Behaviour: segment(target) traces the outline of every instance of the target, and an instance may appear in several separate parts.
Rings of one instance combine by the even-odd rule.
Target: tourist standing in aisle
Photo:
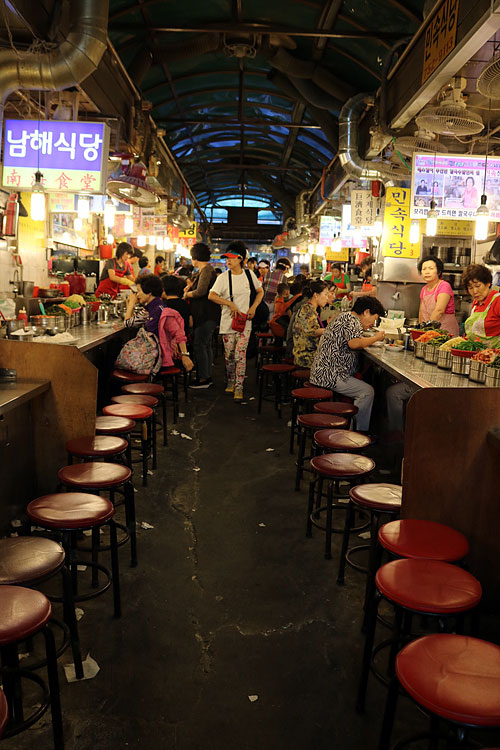
[[[250,336],[253,316],[264,295],[260,283],[250,271],[244,272],[244,264],[247,253],[244,243],[236,241],[229,244],[226,253],[221,256],[227,259],[228,270],[219,276],[208,295],[208,299],[220,305],[222,309],[220,328],[224,343],[227,380],[226,392],[233,393],[236,401],[243,400],[243,388],[246,369],[246,352]]]
[[[286,281],[286,273],[290,271],[291,267],[291,263],[287,257],[282,257],[277,260],[274,270],[267,275],[265,281],[263,282],[264,296],[264,301],[267,305],[269,309],[270,315],[272,317],[274,313],[274,305],[278,287],[282,283]]]

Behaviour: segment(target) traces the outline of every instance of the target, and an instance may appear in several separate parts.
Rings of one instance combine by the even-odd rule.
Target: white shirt
[[[246,273],[244,271],[240,274],[232,274],[232,282],[233,300],[235,304],[242,313],[247,313],[250,306],[250,287]],[[228,300],[230,299],[229,286],[229,275],[230,271],[226,271],[218,276],[211,290],[222,298]],[[232,328],[232,319],[229,307],[225,305],[221,307],[220,334],[236,333]],[[261,288],[261,283],[252,273],[252,280],[256,291]],[[249,333],[251,329],[251,321],[247,321],[244,332]]]

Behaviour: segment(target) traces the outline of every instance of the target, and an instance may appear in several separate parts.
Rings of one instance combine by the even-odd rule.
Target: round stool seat
[[[123,417],[99,416],[96,419],[96,432],[103,434],[115,435],[116,434],[123,434],[131,432],[136,426],[133,420]]]
[[[90,463],[75,464],[61,468],[58,472],[58,477],[63,484],[88,489],[112,488],[122,484],[130,479],[132,473],[129,467],[118,464],[111,463],[89,462]]]
[[[123,393],[129,394],[144,395],[148,395],[155,396],[163,393],[164,389],[163,385],[155,383],[137,383],[135,384],[130,384],[124,385],[121,389]]]
[[[260,332],[256,334],[256,337],[259,339],[273,338],[274,336],[274,334],[270,332],[266,333],[265,333]]]
[[[304,369],[295,369],[293,375],[293,377],[298,379],[301,380],[308,380],[310,375],[310,369]]]
[[[27,508],[28,517],[37,524],[53,529],[70,529],[86,528],[103,524],[113,517],[114,509],[111,501],[96,495],[77,492],[65,492],[42,496],[30,502]]]
[[[174,366],[163,368],[159,371],[159,375],[177,375],[181,373],[181,369],[175,366]]]
[[[312,458],[310,463],[314,471],[324,476],[334,478],[339,478],[360,476],[368,473],[374,469],[375,463],[372,459],[359,455],[347,453],[334,453],[332,454],[326,454]]]
[[[285,352],[285,347],[281,346],[269,345],[260,345],[259,347],[259,351],[261,352],[274,353]]]
[[[389,562],[378,569],[375,579],[376,584],[381,594],[396,604],[414,611],[430,614],[448,614],[468,611],[477,605],[481,599],[482,591],[479,581],[466,571],[455,565],[439,561],[410,559],[405,558]]]
[[[2,614],[0,621],[0,645],[5,645],[19,641],[29,637],[37,632],[47,623],[51,616],[51,604],[47,597],[37,590],[15,586],[6,585],[0,587],[0,610]]]
[[[352,404],[341,402],[319,402],[321,403],[315,404],[313,408],[315,412],[340,415],[347,417],[352,417],[356,415],[358,411],[358,407]]]
[[[8,707],[7,700],[3,691],[0,688],[0,739],[2,736],[4,731],[9,717],[8,714]]]
[[[379,529],[378,538],[381,545],[393,554],[400,557],[437,560],[445,562],[452,562],[462,559],[468,554],[469,548],[468,542],[464,535],[450,527],[436,522],[411,519],[401,519],[387,523]]]
[[[331,390],[329,390],[313,386],[305,387],[297,388],[292,390],[292,396],[298,399],[313,400],[330,399],[333,394]]]
[[[29,584],[41,579],[56,571],[65,563],[65,552],[61,545],[47,538],[31,536],[29,537],[7,538],[0,540],[0,585],[12,585]]]
[[[112,377],[115,379],[126,382],[140,382],[147,381],[148,375],[143,374],[139,374],[124,370],[116,369],[112,371]]]
[[[66,448],[67,452],[79,457],[96,456],[94,457],[116,455],[122,453],[127,449],[128,443],[126,439],[110,435],[97,435],[72,439],[66,443]]]
[[[287,364],[267,364],[263,365],[261,369],[266,372],[273,373],[286,373],[293,372],[295,366]]]
[[[319,428],[342,429],[347,427],[347,420],[341,416],[322,414],[306,414],[302,415],[299,415],[297,419],[299,425],[306,428],[318,429]]]
[[[143,420],[151,417],[153,412],[150,407],[137,404],[112,404],[103,408],[103,414],[106,416],[117,416],[124,417],[135,420]]]
[[[156,407],[158,404],[158,400],[156,397],[149,395],[125,394],[123,395],[113,396],[111,399],[113,403],[122,404],[136,404],[148,406],[152,408]]]
[[[314,433],[314,441],[321,447],[330,450],[345,451],[345,452],[362,450],[372,444],[371,438],[363,434],[353,431],[341,429],[322,429]]]
[[[373,483],[356,486],[352,488],[349,493],[352,500],[357,504],[369,510],[373,510],[391,512],[396,512],[401,508],[402,498],[402,486],[386,483]]]
[[[500,727],[500,646],[478,639],[454,634],[433,634],[414,641],[400,651],[396,659],[396,674],[403,688],[422,706],[438,716],[460,724],[485,727]]]

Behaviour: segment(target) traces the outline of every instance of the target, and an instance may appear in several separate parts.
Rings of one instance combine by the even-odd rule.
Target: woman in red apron
[[[455,307],[453,290],[449,283],[441,279],[443,264],[440,259],[430,256],[425,256],[418,263],[418,269],[426,283],[422,289],[420,295],[419,322],[439,321],[443,330],[454,336],[459,336],[459,327],[455,315]]]
[[[104,294],[108,294],[114,300],[123,284],[130,287],[135,284],[135,278],[128,259],[134,255],[134,249],[129,243],[123,242],[117,246],[115,257],[107,261],[101,275],[101,279],[95,294],[97,298]]]

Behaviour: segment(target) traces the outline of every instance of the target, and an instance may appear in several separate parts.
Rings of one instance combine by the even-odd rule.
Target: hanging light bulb
[[[164,248],[164,241],[163,237],[159,236],[156,239],[156,248],[159,250],[163,250]]]
[[[437,231],[437,225],[438,215],[436,209],[436,205],[434,200],[431,200],[430,204],[430,208],[427,215],[426,226],[426,230],[425,234],[428,236],[435,236]]]
[[[35,221],[45,221],[45,191],[42,182],[42,175],[38,170],[35,174],[35,183],[32,189],[31,202],[31,218]]]
[[[131,216],[126,216],[124,222],[124,231],[127,236],[129,236],[133,233],[134,227],[133,217]]]
[[[139,235],[137,238],[137,246],[140,247],[144,247],[146,244],[147,240],[146,236],[142,235]]]
[[[487,200],[487,196],[484,193],[481,197],[481,202],[476,212],[475,235],[475,239],[479,241],[486,240],[488,233],[489,214],[489,210],[486,204]]]
[[[308,248],[308,252],[311,254],[315,254],[316,250],[316,247],[314,243],[309,243]]]
[[[112,200],[109,197],[104,204],[104,223],[107,228],[111,228],[114,226],[115,218],[115,206]]]
[[[106,237],[107,244],[111,245],[114,242],[114,238],[112,233],[108,233]]]
[[[164,238],[164,248],[165,250],[170,249],[172,244],[170,239],[168,236]]]
[[[83,224],[82,219],[78,217],[76,217],[73,222],[73,224],[74,230],[78,232],[81,231]]]
[[[302,255],[299,255],[299,263],[303,264],[304,262],[304,255],[300,254]]]
[[[311,254],[307,253],[303,255],[304,259],[304,263],[307,263],[307,265],[310,261],[310,255]]]
[[[156,246],[157,239],[155,235],[150,235],[148,238],[148,244],[154,247],[155,246]]]
[[[413,219],[410,226],[409,240],[411,244],[417,244],[420,240],[420,225],[418,219]]]
[[[81,220],[85,219],[86,221],[89,217],[90,211],[90,200],[88,196],[82,195],[78,197],[77,206],[78,218]]]
[[[293,263],[296,264],[299,262],[299,259],[297,255],[296,255],[294,256],[293,257]]]

